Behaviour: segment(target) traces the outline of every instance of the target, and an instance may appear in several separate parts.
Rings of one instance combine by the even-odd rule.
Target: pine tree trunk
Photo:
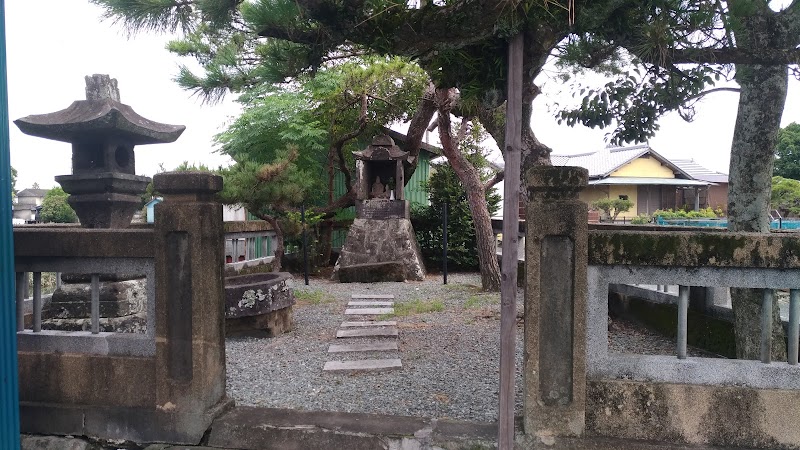
[[[476,235],[478,257],[482,283],[482,290],[487,291],[499,291],[501,283],[500,269],[496,253],[496,246],[483,185],[478,171],[466,158],[458,148],[457,142],[453,141],[450,118],[450,89],[436,89],[436,96],[438,108],[438,130],[444,154],[466,191],[468,204],[472,217]]]
[[[736,79],[741,89],[731,153],[728,206],[729,231],[769,232],[769,208],[773,167],[773,155],[787,92],[788,75],[786,66],[752,66],[738,65]],[[760,346],[762,289],[730,289],[734,319],[737,359],[760,359]],[[772,356],[774,360],[786,360],[785,334],[780,319],[780,312],[776,296],[773,305],[773,339]]]

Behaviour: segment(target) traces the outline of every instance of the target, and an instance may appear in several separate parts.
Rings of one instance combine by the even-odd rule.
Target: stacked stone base
[[[392,218],[390,219],[355,219],[349,230],[343,247],[334,269],[333,279],[343,282],[361,281],[365,282],[419,280],[424,280],[425,271],[420,250],[410,220],[402,218]],[[399,275],[397,270],[388,270],[396,267],[402,264],[402,279],[398,279]]]
[[[100,284],[100,331],[109,332],[145,333],[147,301],[146,282],[145,278],[118,281],[116,276],[102,276]],[[43,312],[42,328],[50,330],[73,331],[87,331],[91,329],[91,287],[90,283],[66,282],[54,292],[46,311]],[[63,279],[71,281],[80,280],[80,277],[63,277]]]

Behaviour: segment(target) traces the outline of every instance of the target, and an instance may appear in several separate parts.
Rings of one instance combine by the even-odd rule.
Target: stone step
[[[388,294],[354,294],[350,296],[353,299],[395,299],[394,295]]]
[[[344,321],[340,326],[340,328],[365,327],[390,326],[396,326],[398,322],[394,321]]]
[[[394,301],[350,301],[346,306],[379,306],[388,307],[394,305]]]
[[[375,315],[394,314],[394,308],[349,308],[345,310],[345,315]]]
[[[346,338],[369,337],[398,337],[398,329],[395,327],[383,327],[381,328],[359,328],[340,330],[337,331],[336,338]]]
[[[379,371],[396,370],[402,368],[402,364],[400,359],[365,359],[367,360],[343,361],[332,361],[326,362],[323,368],[323,371],[339,372],[356,371]]]
[[[329,346],[328,353],[357,352],[382,351],[395,351],[399,350],[398,345],[396,341],[381,341],[383,342],[350,344],[332,344]]]

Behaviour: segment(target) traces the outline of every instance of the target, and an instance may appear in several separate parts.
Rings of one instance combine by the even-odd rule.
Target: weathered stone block
[[[105,282],[100,284],[100,316],[106,318],[127,316],[145,312],[147,303],[146,283],[145,279],[114,282]],[[56,319],[85,318],[90,317],[91,311],[91,284],[64,284],[53,293],[49,311],[49,318]]]
[[[294,325],[292,311],[292,307],[291,306],[269,312],[252,316],[245,316],[234,318],[226,318],[225,324],[227,336],[241,336],[264,337],[270,338],[275,337],[292,330]]]
[[[344,282],[339,274],[343,268],[359,265],[382,263],[401,263],[403,267],[403,279],[398,277],[390,280],[374,280],[381,281],[424,280],[425,272],[419,247],[410,221],[406,219],[373,220],[367,219],[355,219],[349,230],[344,246],[334,268],[334,278]],[[387,270],[385,266],[371,266],[363,269],[370,269]],[[351,271],[344,279],[352,280],[356,271]],[[359,274],[358,277],[368,276]]]
[[[291,279],[291,274],[284,272],[277,273],[260,273],[225,278],[225,313],[227,319],[260,315],[292,306],[295,302],[293,290],[286,285],[286,281]]]
[[[361,264],[356,264],[344,267],[340,267],[338,273],[339,281],[343,283],[348,283],[359,282],[363,283],[384,282],[401,282],[405,280],[405,267],[403,263],[394,261],[396,262],[367,263]]]

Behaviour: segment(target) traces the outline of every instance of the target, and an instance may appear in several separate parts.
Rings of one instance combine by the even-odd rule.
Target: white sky
[[[142,116],[160,122],[186,125],[187,129],[176,143],[136,146],[136,173],[152,176],[160,163],[170,170],[184,161],[201,162],[213,167],[227,162],[227,157],[213,153],[211,138],[239,111],[230,95],[223,104],[211,106],[205,105],[175,84],[172,79],[177,72],[178,60],[164,49],[168,37],[140,34],[129,40],[120,27],[100,20],[101,10],[84,0],[6,0],[9,98],[10,120],[29,115],[53,112],[67,107],[72,101],[84,98],[84,75],[96,73],[109,74],[118,80],[122,102],[130,105]],[[706,167],[727,173],[729,154],[738,98],[736,93],[717,93],[703,100],[693,123],[687,123],[674,114],[661,120],[661,130],[649,143],[656,151],[669,158],[693,158]],[[18,171],[17,190],[29,187],[36,181],[43,188],[55,186],[54,176],[71,172],[71,147],[67,144],[24,135],[11,123],[11,163]],[[540,140],[562,154],[591,151],[604,147],[606,131],[558,126],[547,108],[555,99],[542,94],[536,102],[533,129]],[[800,82],[792,78],[782,125],[800,121]],[[561,90],[552,81],[544,85],[545,93]]]

